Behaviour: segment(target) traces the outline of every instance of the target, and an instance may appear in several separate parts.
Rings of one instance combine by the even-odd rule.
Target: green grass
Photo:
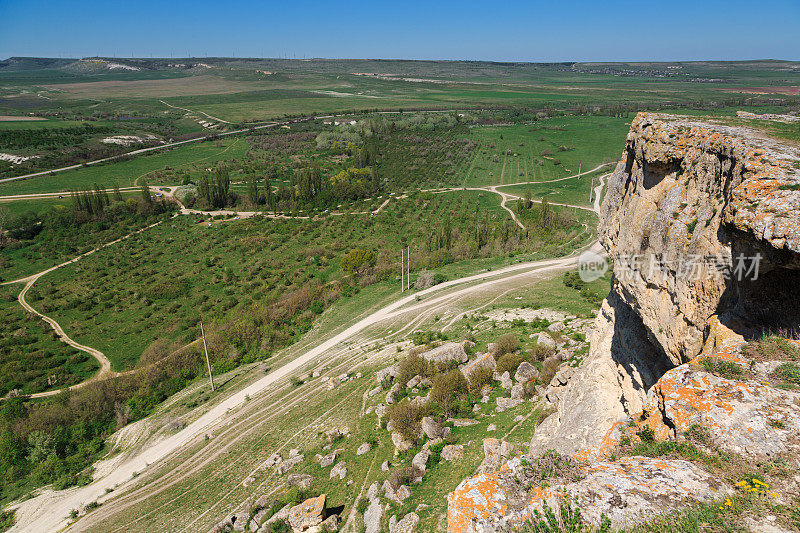
[[[97,361],[90,355],[76,350],[60,341],[50,326],[39,318],[28,314],[16,300],[17,291],[7,287],[0,287],[0,373],[3,377],[0,387],[0,398],[16,388],[25,394],[60,388],[83,381],[95,373],[99,368]]]
[[[570,116],[540,120],[534,123],[510,126],[492,126],[473,128],[472,133],[479,144],[463,182],[465,186],[503,185],[512,183],[545,181],[577,174],[580,166],[581,171],[587,171],[603,163],[617,160],[628,129],[624,119],[594,116]],[[557,190],[570,181],[553,184],[553,188]],[[585,192],[588,198],[588,184]]]
[[[82,343],[96,347],[108,355],[117,370],[132,366],[146,347],[159,338],[188,343],[197,338],[197,322],[202,315],[206,320],[221,319],[234,309],[242,311],[261,302],[272,302],[282,294],[308,286],[346,279],[339,265],[342,255],[355,245],[380,251],[374,281],[397,277],[395,250],[399,253],[401,237],[408,238],[414,249],[415,273],[423,266],[434,268],[456,262],[442,273],[456,276],[458,262],[484,257],[491,264],[492,249],[471,250],[467,241],[475,210],[483,202],[495,202],[494,207],[482,211],[497,230],[509,223],[506,214],[498,209],[497,200],[472,192],[423,196],[428,199],[400,200],[391,204],[378,216],[331,216],[320,221],[255,219],[212,223],[211,228],[192,217],[180,217],[60,269],[42,278],[33,289],[32,303],[53,316]],[[517,245],[520,252],[537,252],[537,258],[563,254],[565,241],[576,247],[584,241],[576,238],[584,229],[578,225],[561,229],[543,237],[534,234]],[[427,249],[431,231],[445,215],[453,217],[453,226],[465,236],[451,251]],[[77,305],[76,295],[80,295],[84,305]]]
[[[91,166],[23,180],[0,183],[0,195],[28,194],[47,192],[59,192],[91,187],[97,184],[106,187],[112,187],[115,183],[121,187],[133,186],[137,178],[160,184],[157,173],[167,167],[175,169],[187,169],[211,167],[218,161],[226,161],[242,157],[247,149],[247,141],[239,137],[235,137],[212,142],[204,142],[182,146],[169,150],[156,152],[151,155],[138,156],[130,160]]]

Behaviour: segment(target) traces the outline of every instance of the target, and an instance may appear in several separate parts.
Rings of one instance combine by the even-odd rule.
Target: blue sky
[[[513,61],[570,61],[737,59],[771,58],[800,60],[800,0],[771,0],[615,1],[611,0],[511,1],[395,1],[391,2],[313,1],[179,1],[0,0],[0,58],[23,56],[82,57],[86,56],[151,57],[219,56],[450,59]]]

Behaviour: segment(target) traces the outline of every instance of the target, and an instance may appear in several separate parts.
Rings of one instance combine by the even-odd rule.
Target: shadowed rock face
[[[599,231],[602,244],[615,260],[615,292],[639,315],[655,344],[675,364],[686,362],[701,352],[707,333],[708,319],[714,314],[733,326],[749,323],[749,330],[779,326],[790,329],[798,327],[798,283],[800,275],[800,194],[800,175],[793,165],[800,157],[798,149],[777,143],[751,130],[707,123],[688,118],[640,113],[632,123],[623,155],[608,184],[608,192],[603,203]],[[759,281],[740,281],[715,274],[712,263],[734,274],[740,254],[749,257],[761,253]],[[642,256],[640,268],[630,269],[635,253]],[[752,334],[746,327],[740,333]]]

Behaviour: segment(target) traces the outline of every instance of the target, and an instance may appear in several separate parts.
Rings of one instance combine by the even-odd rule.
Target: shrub
[[[555,348],[543,345],[537,344],[531,348],[530,357],[535,361],[543,361],[555,353]]]
[[[398,376],[398,382],[404,387],[408,381],[416,375],[420,375],[422,377],[428,377],[430,374],[430,363],[422,357],[412,352],[404,359],[400,362]]]
[[[447,415],[452,414],[458,411],[457,401],[462,397],[466,395],[468,391],[468,385],[466,380],[460,370],[454,369],[442,374],[434,375],[430,397],[434,404],[439,406]]]
[[[496,366],[496,372],[501,375],[507,371],[513,376],[519,365],[523,362],[524,358],[521,354],[509,353],[500,357]]]
[[[743,373],[743,368],[739,365],[733,362],[719,359],[712,357],[705,357],[699,361],[705,371],[719,375],[724,378],[729,379],[739,379]]]
[[[471,391],[478,392],[486,385],[490,385],[493,381],[493,374],[492,370],[486,367],[481,367],[473,370],[469,375],[469,386]]]
[[[388,417],[392,422],[394,429],[400,433],[405,439],[412,443],[418,440],[421,428],[420,423],[423,417],[429,414],[430,408],[426,405],[419,405],[412,403],[407,397],[401,401],[392,405],[387,409],[388,413]]]
[[[538,381],[543,385],[548,385],[555,375],[561,362],[555,357],[551,357],[544,360],[542,365],[542,369],[538,378]]]
[[[519,340],[517,336],[512,334],[505,334],[501,336],[496,340],[499,355],[511,353],[519,349]]]

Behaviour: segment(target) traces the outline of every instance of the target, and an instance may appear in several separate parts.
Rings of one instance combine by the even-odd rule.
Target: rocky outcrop
[[[601,242],[614,259],[615,292],[641,319],[654,343],[675,364],[686,362],[701,352],[711,315],[717,315],[734,330],[749,324],[790,327],[797,325],[800,308],[796,304],[800,288],[800,172],[793,166],[800,158],[800,149],[774,141],[755,131],[686,118],[642,113],[633,120],[622,158],[608,184],[608,191],[603,203],[599,230]],[[736,280],[739,256],[748,257],[761,253],[758,280]]]
[[[538,511],[542,512],[545,505],[557,510],[563,502],[570,501],[579,507],[583,518],[595,526],[599,525],[601,515],[607,516],[613,524],[622,526],[633,524],[657,513],[679,509],[690,502],[714,500],[731,492],[714,478],[693,464],[682,460],[666,460],[641,457],[627,457],[615,462],[599,461],[583,467],[582,474],[586,477],[578,482],[560,483],[544,488],[536,487],[530,492],[526,486],[529,475],[519,458],[508,461],[500,472],[486,472],[463,481],[448,497],[448,532],[512,531],[514,527],[520,527]]]
[[[763,331],[783,328],[797,332],[800,321],[800,153],[798,148],[771,139],[754,130],[690,118],[641,113],[632,122],[622,157],[610,179],[601,214],[599,239],[613,260],[612,288],[595,321],[589,353],[578,368],[562,363],[544,394],[553,413],[536,430],[526,456],[500,460],[499,469],[484,468],[448,496],[448,532],[510,531],[547,506],[557,509],[564,497],[577,504],[584,519],[597,526],[602,515],[610,518],[614,528],[629,527],[656,514],[669,513],[698,501],[719,500],[734,490],[693,462],[633,457],[610,460],[608,454],[646,430],[659,439],[685,438],[684,434],[703,427],[707,446],[753,458],[793,457],[793,467],[800,467],[800,446],[796,437],[800,428],[800,398],[797,392],[774,387],[769,380],[775,364],[750,365],[736,358],[737,344]],[[551,448],[582,462],[582,480],[530,480],[525,465]],[[698,363],[708,356],[741,365],[737,376],[725,376],[706,370]]]

